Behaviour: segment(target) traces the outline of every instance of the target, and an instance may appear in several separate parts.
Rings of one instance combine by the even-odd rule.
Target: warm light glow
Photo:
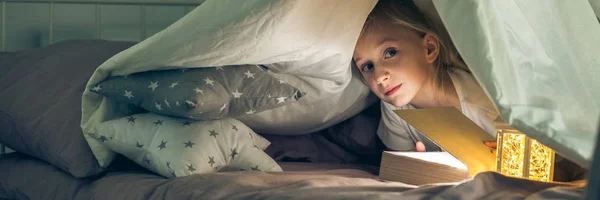
[[[553,175],[554,151],[546,146],[533,139],[529,138],[525,135],[513,129],[498,129],[498,141],[497,170],[501,173],[505,175],[517,177],[522,177],[540,181],[552,181]]]
[[[547,181],[551,181],[552,173],[552,167],[554,159],[553,158],[554,153],[550,148],[532,139],[530,150],[529,173],[529,178],[534,180]]]
[[[523,175],[524,156],[525,144],[525,135],[521,134],[513,133],[504,133],[502,142],[501,161],[501,173],[506,175],[513,176],[522,177]]]

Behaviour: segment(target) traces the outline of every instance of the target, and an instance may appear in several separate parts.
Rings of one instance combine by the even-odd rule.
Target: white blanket
[[[350,63],[354,46],[366,17],[375,4],[377,0],[305,0],[299,1],[277,0],[208,0],[168,28],[111,58],[99,67],[92,76],[87,85],[88,89],[109,77],[153,70],[180,68],[207,67],[242,64],[265,64],[279,78],[307,93],[299,102],[239,119],[257,132],[263,133],[300,134],[318,130],[339,122],[355,114],[374,101],[368,97],[368,88],[351,75]],[[114,101],[89,91],[83,93],[81,126],[86,139],[101,166],[106,167],[112,160],[115,154],[93,139],[94,128],[97,124],[112,119],[133,114],[134,110],[131,106]]]
[[[582,166],[589,167],[592,160],[600,115],[600,36],[600,27],[592,6],[598,9],[599,1],[577,0],[568,1],[556,0],[495,1],[464,0],[460,1],[435,0],[433,2],[454,43],[475,76],[499,109],[503,118],[516,128]]]

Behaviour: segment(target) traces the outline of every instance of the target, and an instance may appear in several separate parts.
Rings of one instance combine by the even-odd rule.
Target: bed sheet
[[[166,179],[142,170],[124,168],[107,173],[100,177],[83,179],[77,179],[48,164],[33,158],[16,153],[0,156],[0,197],[19,199],[286,199],[290,200],[301,199],[579,199],[583,191],[583,187],[567,186],[563,184],[535,182],[522,179],[509,178],[496,173],[482,173],[470,180],[460,183],[439,184],[419,187],[396,182],[379,181],[376,176],[364,170],[364,166],[356,165],[301,163],[282,163],[285,172],[271,173],[256,171],[224,172],[201,174],[171,179]]]

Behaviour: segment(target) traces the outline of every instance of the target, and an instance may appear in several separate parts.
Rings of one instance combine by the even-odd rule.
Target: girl
[[[400,151],[414,150],[419,151],[441,151],[439,147],[422,135],[393,112],[393,110],[402,109],[429,108],[453,106],[489,133],[495,137],[494,127],[492,123],[499,115],[498,111],[466,67],[453,47],[448,37],[440,34],[437,27],[422,14],[411,0],[380,0],[368,17],[356,45],[353,58],[356,65],[361,72],[365,82],[370,88],[382,101],[381,105],[382,117],[378,131],[379,136],[388,149]]]

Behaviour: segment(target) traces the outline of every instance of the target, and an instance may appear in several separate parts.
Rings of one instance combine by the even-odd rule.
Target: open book
[[[383,155],[380,170],[380,178],[386,180],[397,181],[415,185],[419,185],[446,182],[457,182],[471,177],[480,172],[487,171],[495,171],[495,166],[496,162],[495,157],[484,143],[484,141],[495,141],[497,140],[453,107],[445,107],[443,108],[398,110],[394,112],[416,129],[443,149],[446,152],[394,152],[386,151]]]
[[[386,151],[383,153],[379,175],[381,179],[401,182],[414,185],[420,185],[447,182],[458,182],[469,178],[468,170],[466,165],[447,152],[402,152]]]

